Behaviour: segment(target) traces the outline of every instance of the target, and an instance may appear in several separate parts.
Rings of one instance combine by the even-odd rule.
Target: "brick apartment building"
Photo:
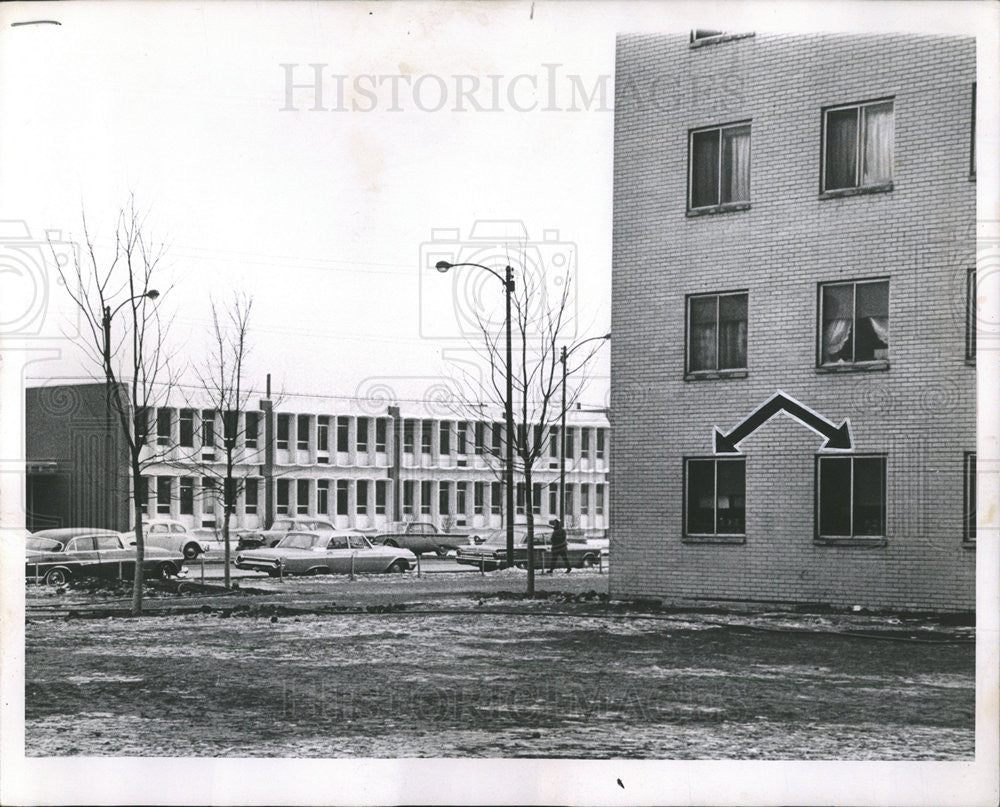
[[[967,611],[975,606],[975,328],[970,312],[975,280],[975,40],[922,36],[775,35],[697,31],[688,36],[623,35],[617,43],[614,184],[611,492],[612,595],[806,603],[908,610]],[[792,399],[783,414],[760,423],[773,409],[736,431],[736,427],[780,390]],[[824,450],[825,435],[849,420],[850,450]],[[715,427],[738,442],[735,448],[715,441]]]
[[[234,475],[248,479],[235,508],[233,528],[269,526],[276,517],[286,515],[323,516],[342,528],[383,529],[398,521],[430,521],[442,527],[486,530],[502,525],[503,494],[496,459],[505,432],[498,413],[486,420],[466,421],[418,405],[377,407],[367,401],[291,396],[274,407],[265,399],[230,423],[217,412],[199,407],[192,401],[147,411],[145,514],[178,520],[193,528],[222,526],[223,442],[231,431],[240,461]],[[133,523],[126,447],[114,423],[107,422],[104,384],[45,385],[26,389],[27,521],[29,529],[60,526],[91,526],[125,530]],[[586,533],[603,534],[607,526],[609,429],[605,413],[579,408],[567,413],[566,510],[569,525]],[[529,500],[538,520],[558,515],[559,442],[553,429],[546,454],[536,465],[532,496],[516,482],[515,522],[524,523]]]

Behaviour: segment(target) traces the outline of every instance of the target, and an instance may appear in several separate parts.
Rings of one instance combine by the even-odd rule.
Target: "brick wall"
[[[611,506],[613,596],[695,597],[808,602],[904,609],[967,610],[974,606],[975,552],[963,545],[963,452],[975,450],[975,368],[965,362],[966,273],[974,261],[975,183],[969,177],[972,88],[976,73],[973,40],[906,36],[757,36],[692,48],[685,37],[621,36],[617,48],[614,191]],[[856,452],[887,455],[887,541],[882,547],[817,546],[814,542],[815,458],[823,439],[784,415],[771,420],[740,446],[746,460],[746,542],[733,545],[694,545],[682,541],[683,457],[711,455],[713,425],[728,431],[779,388],[836,422],[851,418]],[[823,107],[888,97],[894,98],[895,150],[893,189],[889,192],[821,200],[819,190]],[[816,370],[818,283],[889,277],[889,369],[828,373]],[[752,120],[751,208],[687,218],[688,130],[740,120]],[[685,299],[687,294],[748,289],[747,377],[685,381]]]

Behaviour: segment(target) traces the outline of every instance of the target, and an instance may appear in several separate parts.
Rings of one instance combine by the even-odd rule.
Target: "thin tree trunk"
[[[527,569],[528,573],[527,582],[527,598],[534,598],[535,590],[534,529],[534,515],[533,510],[534,504],[532,482],[532,468],[530,462],[524,462],[525,505],[527,530]]]
[[[143,568],[144,558],[144,537],[142,521],[141,482],[141,470],[137,456],[132,457],[132,473],[133,503],[135,515],[136,560],[134,572],[131,613],[132,617],[141,615],[143,606],[144,582]]]

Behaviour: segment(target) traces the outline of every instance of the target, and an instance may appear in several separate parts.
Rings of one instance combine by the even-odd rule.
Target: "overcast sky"
[[[253,297],[253,381],[271,371],[276,385],[290,392],[353,395],[376,383],[417,399],[446,369],[441,352],[463,348],[461,311],[474,299],[501,301],[503,287],[488,277],[440,275],[429,268],[435,259],[453,254],[502,268],[505,250],[494,241],[472,241],[472,234],[526,232],[523,259],[550,274],[555,265],[568,267],[575,289],[576,339],[603,334],[610,328],[614,46],[616,30],[687,31],[691,26],[780,30],[872,27],[969,33],[970,16],[927,3],[918,17],[896,4],[838,5],[836,26],[820,4],[784,6],[656,4],[566,6],[524,3],[500,4],[37,4],[5,6],[0,95],[0,218],[24,222],[36,239],[52,229],[79,240],[81,208],[104,244],[129,192],[149,214],[149,232],[170,242],[162,287],[173,284],[163,309],[177,313],[172,337],[191,362],[201,361],[211,296],[224,300],[236,289]],[[78,352],[63,343],[59,358],[32,364],[28,374],[38,379],[91,373]],[[69,309],[64,291],[51,284],[42,323],[47,333],[59,333]],[[594,381],[583,400],[601,406],[606,402],[608,351],[594,358]],[[1,279],[7,296],[26,282],[8,274]],[[28,20],[57,20],[62,24],[8,25]]]

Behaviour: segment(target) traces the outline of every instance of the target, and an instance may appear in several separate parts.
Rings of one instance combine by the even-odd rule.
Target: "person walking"
[[[552,519],[549,525],[553,527],[551,538],[551,559],[549,568],[546,574],[552,574],[556,564],[557,558],[561,556],[566,567],[566,573],[570,573],[571,569],[570,563],[568,558],[566,533],[559,519]]]

